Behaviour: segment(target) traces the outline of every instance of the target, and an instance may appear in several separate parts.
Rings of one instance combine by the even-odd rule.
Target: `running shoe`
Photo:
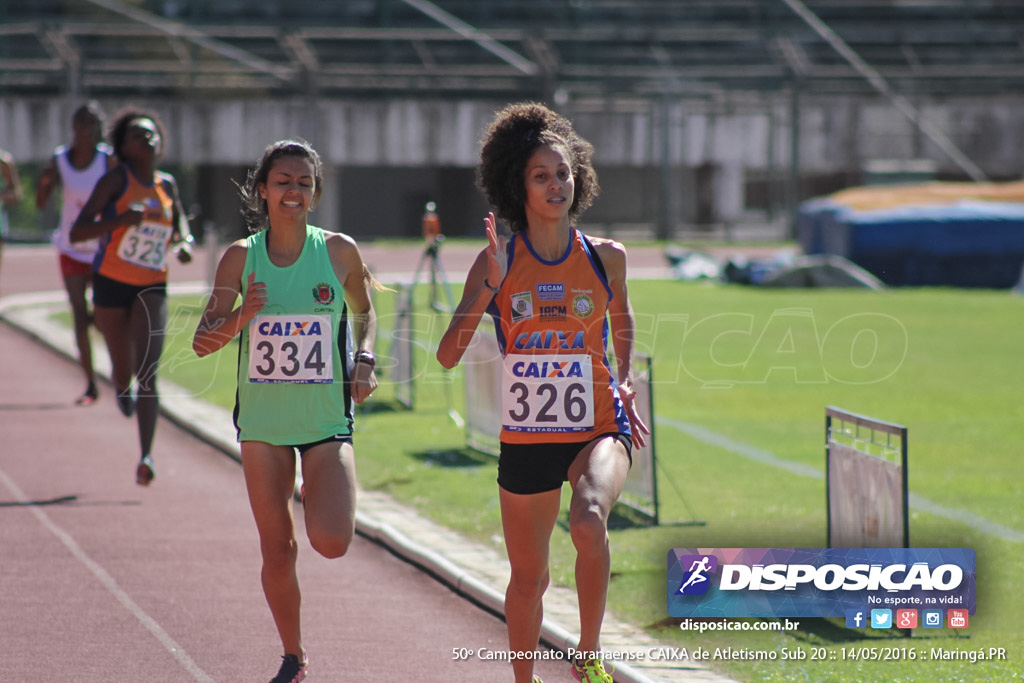
[[[573,665],[573,673],[577,681],[584,683],[613,683],[613,678],[604,668],[600,659],[595,658],[588,659],[581,663],[578,661],[574,660]]]
[[[135,402],[131,394],[130,388],[117,392],[116,399],[117,406],[125,417],[132,417],[135,411]]]
[[[538,676],[534,675],[532,681],[532,683],[543,683],[543,682]]]
[[[76,400],[75,404],[81,406],[87,406],[93,404],[98,398],[98,391],[94,383],[90,382],[84,394],[80,398]]]
[[[142,457],[137,467],[137,484],[141,486],[148,486],[154,478],[155,474],[151,457],[149,455]]]
[[[297,656],[292,654],[287,654],[282,657],[282,664],[277,674],[269,683],[299,683],[305,679],[308,665],[308,659],[300,662]]]

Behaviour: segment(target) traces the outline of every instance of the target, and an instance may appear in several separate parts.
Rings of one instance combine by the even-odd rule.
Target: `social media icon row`
[[[933,628],[942,628],[944,624],[943,609],[926,609],[920,611],[920,621],[918,609],[897,609],[894,615],[892,610],[888,609],[846,609],[846,628],[866,628],[883,629],[896,628],[900,629]],[[969,617],[968,609],[949,609],[946,614],[946,625],[950,628],[967,628]]]

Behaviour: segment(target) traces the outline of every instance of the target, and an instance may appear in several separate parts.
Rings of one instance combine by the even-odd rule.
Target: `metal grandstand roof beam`
[[[775,44],[779,49],[788,65],[795,75],[800,76],[806,76],[810,69],[810,64],[805,52],[800,48],[787,36],[778,36],[775,40]]]
[[[585,0],[352,0],[338,3],[301,0],[6,0],[7,11],[0,27],[0,86],[19,94],[55,94],[79,87],[83,94],[112,95],[133,85],[116,79],[117,72],[147,74],[144,87],[153,94],[176,94],[198,82],[211,83],[217,73],[231,74],[217,96],[251,95],[252,87],[291,96],[304,91],[335,97],[351,87],[383,95],[408,88],[454,96],[524,98],[563,88],[576,97],[630,98],[659,96],[666,79],[676,79],[685,86],[679,96],[706,97],[706,92],[785,93],[798,77],[803,96],[894,96],[895,90],[921,108],[943,97],[1017,96],[1024,91],[1024,0],[801,0],[860,60],[848,58],[785,3],[760,0]],[[865,75],[866,64],[881,81]]]
[[[185,42],[177,37],[173,37],[168,40],[169,46],[173,53],[186,68],[190,68],[193,62],[192,56]]]
[[[80,63],[80,56],[78,51],[71,43],[63,32],[59,30],[47,30],[42,32],[42,43],[52,49],[53,53],[73,68],[77,68]]]
[[[916,72],[919,71],[922,65],[920,60],[911,45],[904,44],[900,46],[901,53],[903,54],[912,70]]]
[[[430,50],[425,41],[418,39],[410,41],[410,43],[423,65],[429,69],[434,70],[437,66],[437,62]]]
[[[56,30],[44,30],[41,35],[41,42],[53,55],[58,57],[66,65],[68,74],[68,86],[69,94],[74,98],[78,97],[80,78],[80,68],[81,60],[79,52],[63,32]]]
[[[320,65],[317,55],[304,36],[295,32],[290,32],[280,39],[281,44],[290,52],[294,59],[301,63],[306,70],[311,73],[315,73],[320,69]]]
[[[868,64],[838,35],[799,0],[781,0],[789,7],[862,75],[875,89],[888,98],[895,108],[903,114],[943,151],[975,182],[985,182],[987,178],[983,171],[958,148],[944,133],[921,116],[920,112],[905,97],[895,92],[878,72]]]
[[[109,10],[156,29],[171,36],[185,39],[234,61],[238,62],[249,68],[269,74],[282,81],[290,82],[294,75],[291,69],[275,65],[244,50],[209,37],[199,30],[175,21],[164,19],[142,10],[127,6],[115,0],[85,0],[90,3]]]
[[[550,42],[534,34],[528,34],[524,39],[524,43],[529,52],[540,66],[545,74],[552,74],[557,73],[560,65],[560,61],[557,54],[553,49]]]
[[[402,0],[407,4],[422,12],[436,21],[465,37],[527,75],[533,76],[538,73],[537,65],[492,38],[488,35],[445,11],[433,3],[426,0]]]

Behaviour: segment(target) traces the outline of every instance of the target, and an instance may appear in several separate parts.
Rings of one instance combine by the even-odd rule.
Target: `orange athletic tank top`
[[[575,228],[564,256],[555,261],[546,261],[536,254],[524,234],[515,234],[508,244],[508,271],[488,309],[495,321],[499,347],[503,357],[501,441],[508,443],[563,443],[584,442],[606,433],[631,433],[607,360],[606,349],[608,335],[607,310],[612,294],[592,247]]]
[[[145,286],[167,282],[167,260],[173,225],[173,201],[163,182],[170,176],[158,171],[153,185],[146,185],[140,182],[127,167],[123,167],[127,180],[125,189],[120,198],[107,206],[103,213],[104,217],[120,214],[134,204],[145,206],[145,215],[140,225],[119,228],[101,237],[100,244],[93,266],[93,270],[104,276],[123,283],[138,286]]]

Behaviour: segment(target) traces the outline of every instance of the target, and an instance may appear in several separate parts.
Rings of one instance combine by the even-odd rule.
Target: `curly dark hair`
[[[310,210],[316,206],[321,196],[323,177],[323,164],[320,156],[308,142],[300,138],[295,138],[276,141],[268,145],[256,166],[248,172],[245,186],[238,186],[242,204],[241,213],[250,232],[257,233],[269,227],[269,217],[267,203],[259,194],[258,185],[266,183],[273,164],[277,159],[288,156],[300,157],[310,162],[314,173],[315,188]]]
[[[118,111],[115,115],[108,134],[108,140],[119,161],[125,162],[122,149],[128,129],[132,121],[139,119],[148,119],[153,122],[160,136],[160,143],[156,150],[156,156],[160,156],[164,153],[166,138],[166,132],[162,122],[155,111],[130,105]]]
[[[525,207],[526,200],[525,179],[526,164],[536,149],[543,146],[559,146],[566,152],[575,184],[574,196],[569,212],[569,219],[573,224],[600,193],[597,174],[592,165],[593,146],[576,132],[571,121],[538,102],[523,102],[508,105],[497,113],[485,132],[481,144],[481,160],[477,170],[477,183],[498,217],[508,222],[513,233],[525,230],[527,226]]]

